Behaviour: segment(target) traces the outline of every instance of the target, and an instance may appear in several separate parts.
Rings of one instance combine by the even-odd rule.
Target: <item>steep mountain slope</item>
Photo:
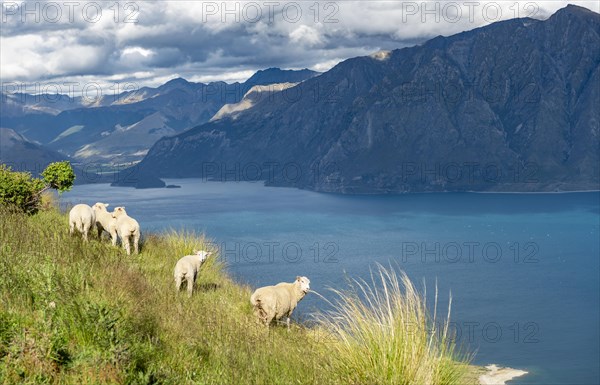
[[[241,112],[253,107],[255,105],[262,100],[272,98],[274,94],[295,86],[299,83],[276,83],[278,84],[262,85],[256,85],[251,88],[238,103],[228,104],[224,105],[209,121],[213,121],[228,117],[235,119]]]
[[[83,159],[90,162],[120,164],[134,162],[146,154],[147,151],[156,141],[164,136],[174,135],[177,132],[166,124],[167,120],[159,111],[134,124],[124,127],[119,127],[109,135],[90,144],[85,145],[74,154],[74,159]]]
[[[4,128],[0,128],[0,163],[10,166],[13,171],[25,171],[30,172],[33,176],[38,176],[50,163],[69,159],[63,155],[30,141],[26,138],[11,129]],[[83,184],[99,180],[101,177],[94,172],[97,170],[83,169],[75,166],[73,167],[76,177],[75,184]]]
[[[599,188],[600,66],[600,15],[580,7],[566,6],[547,20],[514,19],[448,37],[438,37],[422,45],[371,56],[346,60],[329,71],[278,94],[237,115],[235,119],[226,118],[203,125],[157,142],[136,170],[138,176],[184,177],[201,176],[223,180],[223,169],[236,170],[238,179],[265,179],[269,184],[348,193],[383,193],[413,191],[549,191]],[[262,170],[252,175],[244,172],[248,165]]]
[[[282,83],[298,83],[319,75],[320,73],[308,69],[296,70],[282,70],[278,68],[270,68],[258,71],[243,84],[248,91],[252,87],[258,85],[266,85]]]
[[[66,157],[58,153],[31,142],[13,130],[5,128],[0,128],[0,162],[9,165],[14,171],[29,171],[36,175],[43,170],[49,163],[66,159]]]

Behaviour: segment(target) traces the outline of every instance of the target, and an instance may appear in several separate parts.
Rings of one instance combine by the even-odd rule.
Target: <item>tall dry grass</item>
[[[469,358],[459,352],[449,333],[448,327],[450,320],[451,298],[446,319],[437,320],[437,307],[438,295],[436,286],[433,315],[429,315],[426,300],[426,294],[418,291],[405,273],[378,265],[376,271],[371,273],[371,282],[354,279],[350,281],[350,289],[343,291],[332,289],[335,299],[328,301],[333,309],[318,316],[321,327],[332,332],[338,343],[332,345],[333,369],[339,372],[343,383],[354,384],[460,384],[467,372]]]

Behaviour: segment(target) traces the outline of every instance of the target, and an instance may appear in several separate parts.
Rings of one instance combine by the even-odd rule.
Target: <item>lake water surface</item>
[[[166,180],[183,188],[140,190],[125,188],[112,188],[107,185],[81,185],[62,195],[61,202],[93,204],[98,201],[125,206],[129,214],[140,222],[143,232],[170,229],[191,229],[205,233],[219,245],[230,272],[236,278],[255,287],[294,279],[297,274],[311,278],[311,288],[330,298],[328,287],[345,287],[345,277],[369,279],[369,270],[377,263],[399,266],[418,285],[425,281],[430,295],[437,280],[442,310],[447,307],[448,293],[452,293],[452,322],[461,343],[477,353],[473,363],[483,365],[493,363],[526,370],[531,374],[511,382],[515,384],[600,384],[600,269],[600,193],[536,194],[477,194],[465,193],[411,194],[396,196],[349,196],[317,193],[293,189],[264,187],[261,183],[209,182],[197,179]],[[315,295],[308,295],[297,310],[296,318],[308,318],[311,312],[326,305]]]

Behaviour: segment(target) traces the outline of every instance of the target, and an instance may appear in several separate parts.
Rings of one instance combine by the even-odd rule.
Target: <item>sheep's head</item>
[[[125,207],[117,207],[113,210],[112,214],[113,218],[117,218],[124,215],[128,215],[127,214],[125,210]]]
[[[107,207],[110,205],[108,203],[104,203],[98,202],[92,206],[93,210],[100,211],[107,211]]]
[[[310,281],[307,277],[303,276],[297,276],[295,282],[303,293],[306,294],[310,289]]]
[[[200,262],[204,262],[211,254],[210,252],[202,250],[195,250],[193,254],[199,256]]]

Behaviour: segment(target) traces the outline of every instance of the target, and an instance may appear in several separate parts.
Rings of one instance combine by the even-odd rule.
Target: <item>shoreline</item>
[[[506,382],[518,377],[528,374],[528,372],[521,370],[504,367],[500,367],[495,364],[491,364],[484,367],[487,371],[486,373],[479,376],[479,385],[506,385]]]
[[[292,186],[268,185],[264,184],[265,180],[248,181],[242,180],[221,181],[219,180],[206,180],[201,177],[185,177],[181,178],[159,178],[169,185],[169,181],[194,180],[201,180],[206,183],[243,183],[256,184],[262,182],[264,187],[281,188],[288,188],[319,193],[346,196],[396,196],[409,195],[446,193],[453,194],[524,194],[532,195],[539,194],[566,194],[589,193],[599,193],[600,189],[569,190],[551,191],[514,191],[496,190],[473,190],[451,191],[447,190],[433,191],[418,191],[383,193],[346,193],[335,191],[326,191],[301,188]],[[87,185],[91,184],[106,185],[110,187],[123,188],[133,188],[138,190],[155,189],[163,189],[167,187],[155,187],[137,188],[133,186],[112,185],[112,182],[100,181],[96,182],[78,183],[76,185]]]

